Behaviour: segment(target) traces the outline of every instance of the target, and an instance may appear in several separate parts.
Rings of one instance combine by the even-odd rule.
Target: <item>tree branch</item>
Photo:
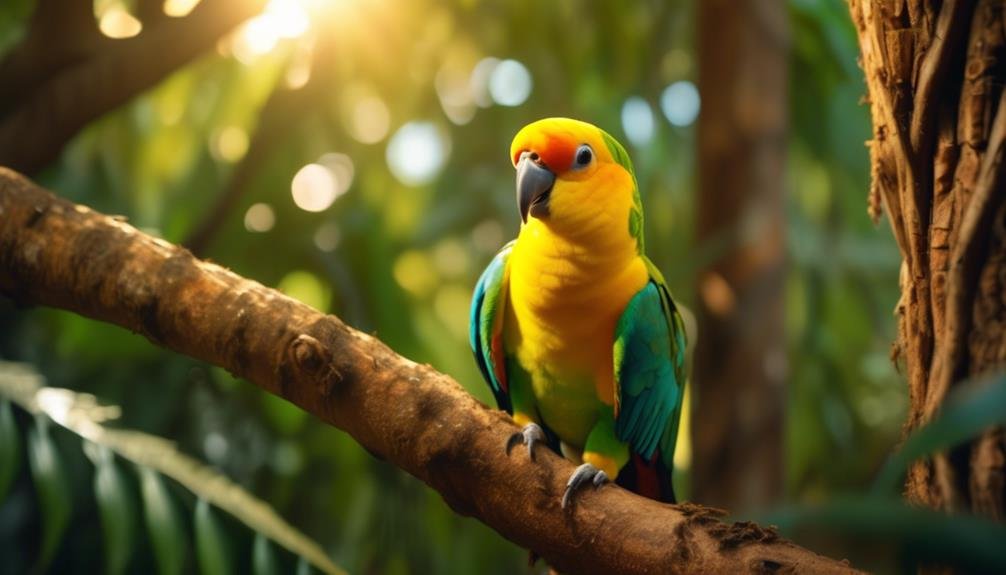
[[[63,69],[40,85],[31,98],[25,98],[19,108],[4,117],[0,125],[0,163],[32,174],[43,168],[57,156],[67,141],[92,120],[124,103],[137,94],[155,85],[169,74],[215,45],[217,40],[237,25],[260,11],[266,0],[204,0],[187,17],[167,20],[133,38],[102,43],[101,47],[79,64]]]
[[[56,197],[13,172],[0,168],[0,292],[19,302],[63,308],[136,331],[157,344],[225,368],[350,433],[359,443],[432,486],[457,513],[475,516],[512,541],[536,551],[554,567],[567,572],[671,573],[748,572],[854,573],[846,563],[824,558],[780,538],[774,531],[749,523],[723,524],[716,518],[723,513],[691,504],[668,506],[611,486],[584,493],[576,507],[565,513],[558,504],[573,465],[545,449],[534,464],[521,452],[506,456],[503,444],[518,427],[502,412],[485,408],[447,376],[397,355],[381,342],[307,306],[213,264],[197,260],[189,251],[139,232],[126,223]]]

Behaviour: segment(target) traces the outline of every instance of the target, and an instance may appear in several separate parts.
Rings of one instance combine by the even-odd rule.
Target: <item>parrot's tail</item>
[[[676,503],[670,470],[663,465],[661,454],[659,448],[648,461],[638,454],[633,453],[629,462],[620,472],[616,483],[625,488],[649,498],[668,503]]]

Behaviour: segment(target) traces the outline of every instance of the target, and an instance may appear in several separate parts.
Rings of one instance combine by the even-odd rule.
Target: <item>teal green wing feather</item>
[[[616,434],[620,440],[628,442],[634,451],[649,461],[658,449],[666,467],[671,468],[685,380],[685,360],[686,338],[683,323],[660,273],[650,261],[646,260],[650,273],[650,280],[630,301],[616,326],[614,348]]]
[[[512,240],[500,250],[483,272],[474,290],[470,311],[469,341],[477,363],[484,378],[490,387],[500,409],[513,413],[509,394],[506,359],[502,335],[504,311],[508,285],[508,259],[514,242]]]

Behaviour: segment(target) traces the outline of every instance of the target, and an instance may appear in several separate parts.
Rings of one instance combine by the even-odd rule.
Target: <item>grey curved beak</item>
[[[537,218],[542,218],[548,215],[550,194],[555,180],[555,174],[549,170],[542,164],[532,159],[535,155],[530,152],[523,152],[517,164],[516,188],[517,200],[522,220],[525,224],[529,214]]]

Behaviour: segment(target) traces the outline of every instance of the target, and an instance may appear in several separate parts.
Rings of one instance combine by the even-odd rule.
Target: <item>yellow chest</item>
[[[508,301],[504,336],[507,348],[513,350],[522,366],[531,374],[536,396],[558,392],[562,395],[588,395],[609,404],[613,402],[613,362],[612,353],[615,327],[628,302],[649,281],[646,265],[636,252],[634,240],[626,235],[625,241],[614,241],[601,245],[584,245],[553,234],[538,220],[530,220],[523,228],[510,258]]]

